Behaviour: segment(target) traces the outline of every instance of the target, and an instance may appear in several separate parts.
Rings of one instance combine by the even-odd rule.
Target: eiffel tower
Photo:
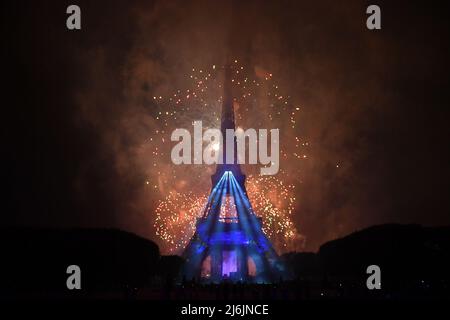
[[[235,121],[231,78],[233,70],[228,64],[224,69],[224,91],[221,117],[221,131],[224,138],[221,150],[223,159],[222,164],[218,164],[215,173],[211,176],[212,188],[202,215],[197,221],[195,233],[183,252],[185,263],[183,270],[183,276],[187,279],[199,279],[203,282],[241,281],[263,283],[271,283],[286,275],[283,264],[262,229],[262,220],[254,213],[246,191],[245,182],[246,177],[242,172],[237,160],[237,147],[236,136],[233,141],[234,153],[234,159],[232,163],[226,163],[226,129],[235,130]]]

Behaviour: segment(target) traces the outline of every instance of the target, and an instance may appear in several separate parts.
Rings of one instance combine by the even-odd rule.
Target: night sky
[[[211,115],[221,104],[178,110],[179,119],[160,117],[174,110],[161,100],[181,88],[188,89],[190,75],[222,65],[230,58],[258,79],[268,74],[284,96],[289,96],[288,110],[283,110],[273,121],[268,117],[270,101],[260,100],[245,112],[245,103],[240,103],[241,125],[265,128],[280,127],[281,147],[290,156],[279,161],[282,172],[278,178],[293,186],[294,208],[291,217],[300,236],[296,250],[316,250],[322,243],[372,225],[386,223],[414,223],[426,225],[450,225],[449,202],[449,75],[449,20],[444,2],[408,1],[376,1],[382,12],[382,30],[370,31],[365,27],[366,7],[373,2],[356,1],[76,1],[82,12],[82,31],[66,30],[66,8],[72,1],[2,1],[2,7],[2,157],[2,181],[3,185],[2,224],[9,226],[59,227],[111,227],[124,229],[156,241],[165,252],[165,243],[155,234],[155,209],[170,191],[200,193],[209,191],[213,167],[175,168],[170,159],[171,141],[161,140],[160,131],[175,126],[208,117],[210,126],[219,125]],[[218,99],[218,88],[208,93],[207,100]],[[296,147],[289,138],[298,137],[302,145]],[[291,126],[291,110],[296,111],[295,126]]]

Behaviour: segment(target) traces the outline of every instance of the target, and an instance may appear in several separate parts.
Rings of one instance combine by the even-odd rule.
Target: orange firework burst
[[[170,192],[164,200],[159,202],[156,211],[156,216],[154,225],[156,229],[156,233],[166,244],[170,252],[174,252],[184,247],[188,242],[194,233],[195,229],[196,220],[202,212],[207,200],[206,194],[200,196],[196,196],[191,192],[188,193]]]
[[[296,198],[292,195],[295,188],[294,184],[285,184],[282,180],[272,176],[249,176],[247,185],[246,186],[249,199],[256,214],[262,218],[263,222],[263,231],[269,238],[274,246],[279,251],[289,251],[297,249],[303,244],[303,238],[298,232],[292,220],[292,216]]]
[[[284,252],[296,249],[302,244],[302,237],[298,232],[292,220],[292,214],[294,207],[295,198],[293,194],[294,185],[285,185],[282,180],[272,176],[249,176],[246,185],[250,200],[255,213],[263,219],[263,230],[278,251]],[[157,231],[157,235],[164,241],[169,252],[179,252],[185,247],[195,232],[196,219],[203,213],[204,206],[207,200],[207,194],[195,195],[191,192],[186,193],[170,192],[166,198],[160,201],[156,210],[156,217],[154,225]]]
[[[203,120],[204,129],[220,127],[220,122],[223,88],[222,80],[223,68],[218,65],[200,68],[194,67],[183,77],[177,78],[179,88],[175,89],[168,84],[152,92],[149,100],[153,102],[152,114],[155,121],[155,129],[142,148],[150,160],[147,181],[156,181],[148,186],[152,193],[158,193],[161,199],[157,206],[154,226],[165,250],[179,253],[187,244],[195,231],[196,220],[207,200],[208,193],[204,186],[209,185],[210,177],[214,171],[214,167],[184,166],[174,166],[168,159],[171,151],[170,134],[174,129],[189,127],[194,120]],[[297,230],[292,219],[295,203],[294,193],[296,184],[302,183],[302,164],[310,159],[308,152],[311,143],[297,132],[302,108],[292,100],[289,94],[276,82],[273,74],[259,67],[249,68],[234,60],[232,82],[235,107],[236,124],[239,128],[284,127],[279,138],[287,143],[280,145],[280,157],[284,164],[277,176],[248,176],[246,184],[248,195],[254,211],[263,221],[263,230],[278,251],[283,252],[302,248],[304,240]],[[288,180],[294,184],[284,183]]]

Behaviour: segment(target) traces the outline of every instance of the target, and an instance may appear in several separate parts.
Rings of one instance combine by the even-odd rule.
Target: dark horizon
[[[280,278],[268,283],[255,283],[245,280],[232,284],[227,278],[218,283],[203,282],[199,277],[188,278],[183,273],[184,259],[178,256],[162,256],[155,243],[124,231],[109,229],[67,229],[63,230],[47,229],[0,229],[0,247],[4,258],[0,270],[5,277],[0,290],[0,298],[9,300],[39,298],[41,302],[49,299],[70,300],[90,299],[149,300],[178,302],[187,300],[216,301],[254,301],[263,299],[273,307],[276,301],[320,301],[360,302],[364,301],[381,302],[440,299],[448,298],[449,279],[450,227],[422,227],[415,225],[379,225],[323,244],[317,253],[288,253],[281,257],[293,278]],[[366,268],[375,261],[382,271],[382,290],[366,290]],[[67,290],[65,269],[75,261],[82,271],[82,290]],[[40,261],[29,273],[29,261]]]

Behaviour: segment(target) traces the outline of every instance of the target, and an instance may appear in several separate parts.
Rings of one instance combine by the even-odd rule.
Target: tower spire
[[[237,144],[236,137],[233,138],[233,145],[234,155],[232,163],[227,163],[227,143],[226,139],[227,135],[226,133],[227,129],[235,131],[236,127],[235,118],[234,101],[232,84],[233,68],[228,62],[224,67],[223,96],[221,118],[221,130],[223,139],[222,148],[222,164],[217,164],[216,171],[212,177],[212,187],[214,187],[220,179],[225,171],[231,171],[244,191],[245,189],[245,176],[242,172],[237,160]]]
[[[226,129],[231,129],[235,130],[234,101],[232,91],[232,69],[231,65],[227,64],[224,68],[224,89],[222,109],[221,128],[224,137],[226,133]]]

